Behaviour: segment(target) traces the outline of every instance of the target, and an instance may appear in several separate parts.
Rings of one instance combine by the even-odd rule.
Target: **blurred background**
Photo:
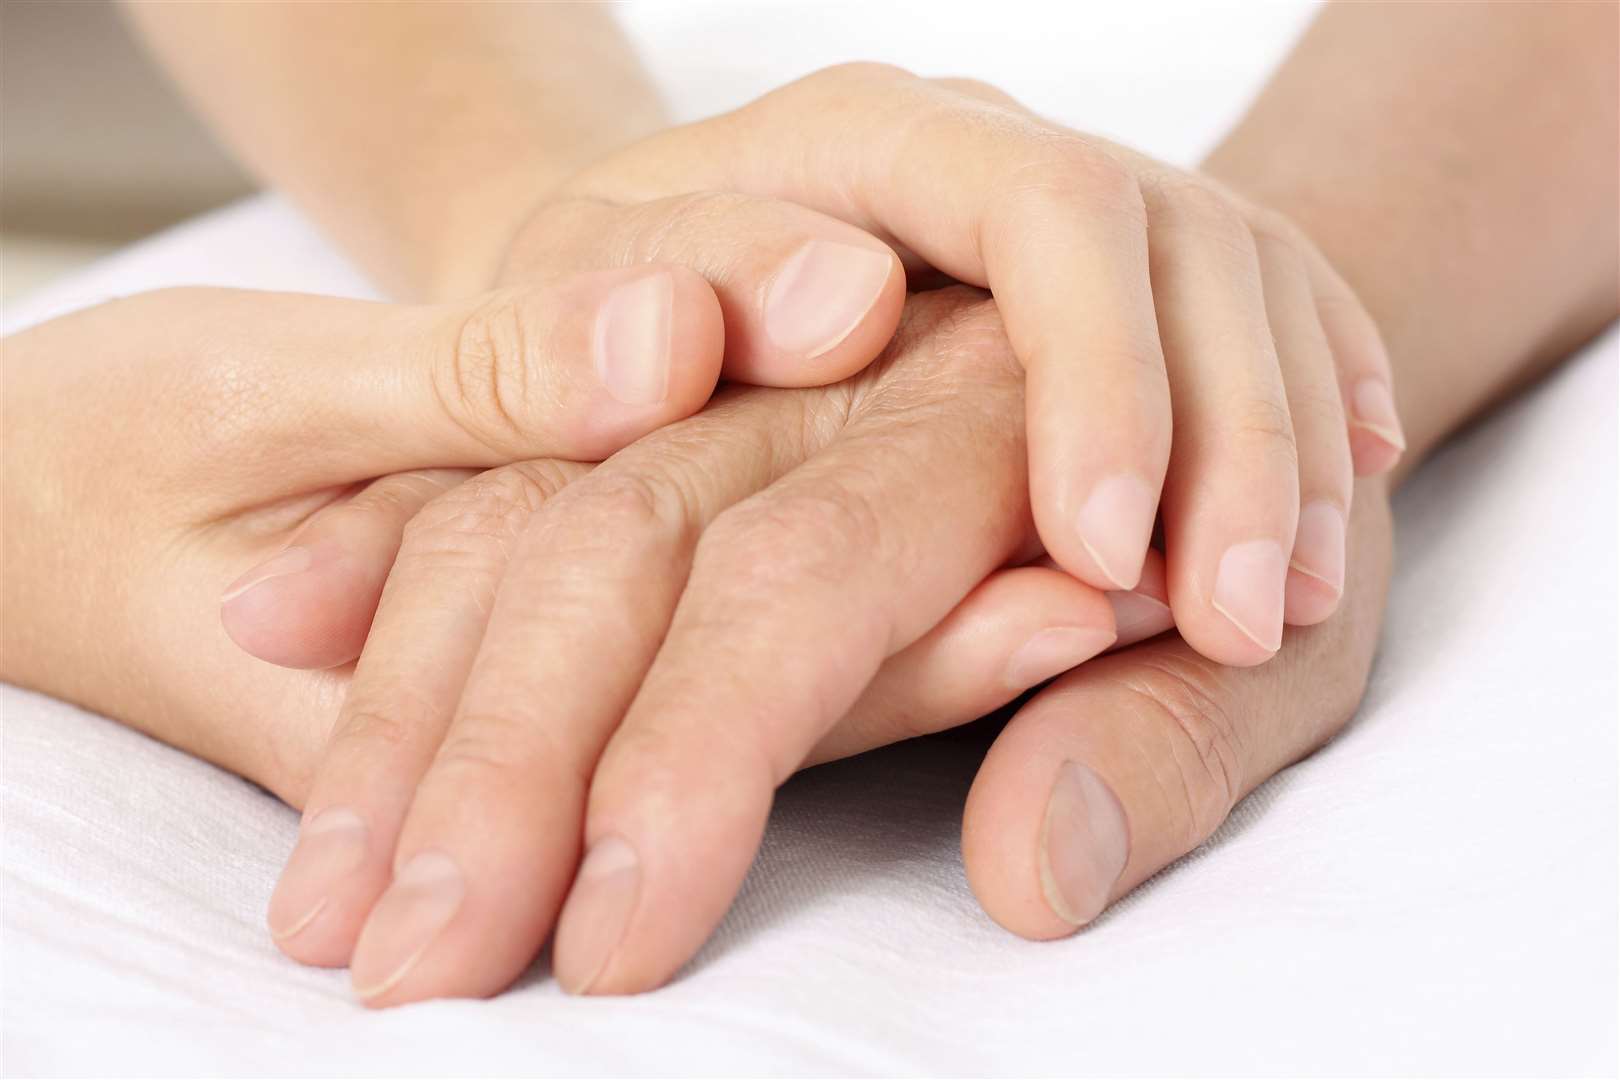
[[[214,144],[139,46],[112,0],[0,0],[0,300],[11,300],[106,253],[182,219],[237,198],[253,189],[252,183]]]

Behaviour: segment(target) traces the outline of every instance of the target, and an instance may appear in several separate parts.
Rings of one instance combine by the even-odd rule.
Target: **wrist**
[[[1540,375],[1619,316],[1615,246],[1595,241],[1616,231],[1614,9],[1613,5],[1474,5],[1465,12],[1446,5],[1331,4],[1324,9],[1237,127],[1208,158],[1207,171],[1254,201],[1292,218],[1337,269],[1381,328],[1394,367],[1396,398],[1410,446],[1402,467],[1410,470],[1451,431]]]

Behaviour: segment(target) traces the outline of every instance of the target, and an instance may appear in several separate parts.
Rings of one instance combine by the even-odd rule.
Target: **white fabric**
[[[968,740],[929,740],[812,771],[784,788],[758,866],[717,937],[671,988],[630,1000],[569,1000],[538,970],[502,998],[368,1012],[351,1001],[344,972],[303,969],[280,957],[263,930],[262,912],[295,830],[295,814],[248,784],[97,717],[9,686],[4,689],[4,1068],[7,1074],[571,1074],[575,1073],[1568,1074],[1616,1071],[1617,877],[1616,336],[1612,333],[1523,399],[1451,444],[1398,497],[1399,560],[1381,656],[1362,713],[1333,745],[1259,789],[1206,847],[1132,895],[1090,931],[1065,942],[1031,945],[1001,932],[977,909],[959,865],[958,814],[979,748]],[[630,14],[662,77],[689,90],[682,113],[716,108],[825,61],[863,55],[999,81],[1048,112],[1186,160],[1229,119],[1305,17],[1299,7],[1148,8],[1078,5],[1062,19],[995,6],[1021,29],[1005,41],[975,30],[973,12],[930,5],[924,14],[863,4],[863,32],[847,8],[650,5]],[[258,199],[136,246],[6,315],[7,329],[111,295],[168,284],[205,282],[366,295],[367,286],[284,204]]]

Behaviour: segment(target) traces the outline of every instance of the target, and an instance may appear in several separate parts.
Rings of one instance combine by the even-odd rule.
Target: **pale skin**
[[[484,191],[399,191],[345,211],[343,151],[268,125],[265,152],[320,216],[347,221],[347,242],[421,291],[456,293],[506,272],[530,284],[461,309],[185,292],[123,302],[56,321],[8,341],[6,362],[6,678],[72,697],[265,783],[306,814],[270,928],[294,958],[350,966],[363,1001],[383,1004],[501,990],[555,933],[555,972],[574,991],[646,990],[672,976],[720,918],[754,852],[773,788],[803,765],[959,721],[1117,643],[1126,611],[1182,630],[1081,665],[1043,689],[1000,735],[975,784],[964,817],[964,858],[976,894],[998,922],[1031,938],[1065,935],[1204,837],[1252,786],[1326,739],[1355,709],[1377,637],[1388,558],[1387,480],[1365,478],[1349,506],[1343,593],[1275,656],[1223,658],[1215,635],[1201,641],[1197,533],[1178,534],[1178,474],[1195,494],[1219,476],[1214,462],[1179,471],[1180,397],[1161,504],[1167,536],[1129,601],[1042,520],[1043,394],[1061,411],[1062,376],[1031,341],[1063,340],[1015,265],[968,267],[906,239],[1009,213],[995,207],[999,187],[968,183],[921,210],[941,228],[818,196],[817,179],[762,163],[711,217],[712,237],[661,200],[692,183],[689,131],[644,143],[566,183],[638,208],[594,218],[589,231],[626,240],[529,250],[528,163],[510,175],[462,167]],[[1458,21],[1427,5],[1330,9],[1209,163],[1193,197],[1226,208],[1253,251],[1254,323],[1277,337],[1272,355],[1289,419],[1294,519],[1309,480],[1273,293],[1312,313],[1323,341],[1333,337],[1329,312],[1372,312],[1387,341],[1408,446],[1404,468],[1455,427],[1615,317],[1614,8],[1487,6]],[[830,351],[772,352],[763,281],[732,212],[766,252],[787,231],[859,227],[849,246],[897,242],[909,267],[924,260],[998,293],[994,306],[965,290],[903,298],[885,274],[867,324],[877,343],[903,327],[884,357],[852,380],[817,390],[732,388],[688,421],[721,368],[761,382],[824,382],[860,367],[874,349],[848,337]],[[667,281],[670,317],[696,319],[663,397],[581,345],[554,291]],[[299,670],[249,660],[209,614],[239,569],[291,547],[338,554],[225,602],[225,623],[241,644]],[[536,137],[558,183],[580,163],[548,155],[543,134],[500,127],[516,107],[491,112],[464,151],[531,153]],[[1340,347],[1313,369],[1337,405],[1345,477],[1362,456]],[[1026,117],[989,88],[951,85],[951,109],[1029,137]],[[1167,332],[1156,313],[1169,393],[1203,401],[1210,385],[1173,358],[1208,322]],[[1234,285],[1200,309],[1227,311],[1241,275],[1150,272],[1136,289],[1171,307],[1183,281]],[[497,225],[445,214],[466,232],[466,251],[410,209],[515,201]],[[536,312],[545,333],[471,334],[477,312]],[[1314,259],[1330,264],[1366,306],[1323,296]],[[1262,248],[1281,242],[1304,269],[1268,274]],[[945,140],[951,125],[937,121],[931,83],[914,104]],[[555,456],[596,457],[643,436],[589,473]],[[1050,671],[1014,661],[1041,634]],[[566,392],[499,397],[502,379]],[[300,172],[300,156],[326,162],[325,185]],[[122,544],[75,526],[104,519]],[[1047,548],[1051,566],[1007,570]],[[900,78],[857,68],[827,79]]]

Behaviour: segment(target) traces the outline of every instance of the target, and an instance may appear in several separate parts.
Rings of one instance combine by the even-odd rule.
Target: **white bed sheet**
[[[968,740],[928,740],[812,771],[784,788],[757,866],[718,935],[671,988],[630,1000],[570,1000],[539,969],[495,1001],[429,1003],[377,1014],[351,1002],[344,973],[303,969],[281,958],[262,929],[262,911],[296,828],[296,815],[250,785],[91,714],[12,687],[0,688],[3,723],[3,1066],[6,1074],[102,1074],[1053,1073],[1094,1075],[1607,1074],[1617,1070],[1617,805],[1617,339],[1613,331],[1540,387],[1441,452],[1398,497],[1398,565],[1382,652],[1363,711],[1338,741],[1253,794],[1215,838],[1073,940],[1037,945],[1010,938],[978,911],[959,866],[958,813],[979,752]],[[827,61],[864,55],[999,81],[1046,111],[1186,160],[1232,115],[1305,16],[1299,5],[1069,9],[1058,27],[1000,5],[1023,28],[1003,41],[964,32],[971,10],[886,8],[810,6],[640,6],[627,12],[658,73],[687,88],[677,110],[693,116]],[[106,297],[167,284],[202,282],[368,296],[368,286],[285,204],[259,198],[141,244],[4,313],[6,330]]]

